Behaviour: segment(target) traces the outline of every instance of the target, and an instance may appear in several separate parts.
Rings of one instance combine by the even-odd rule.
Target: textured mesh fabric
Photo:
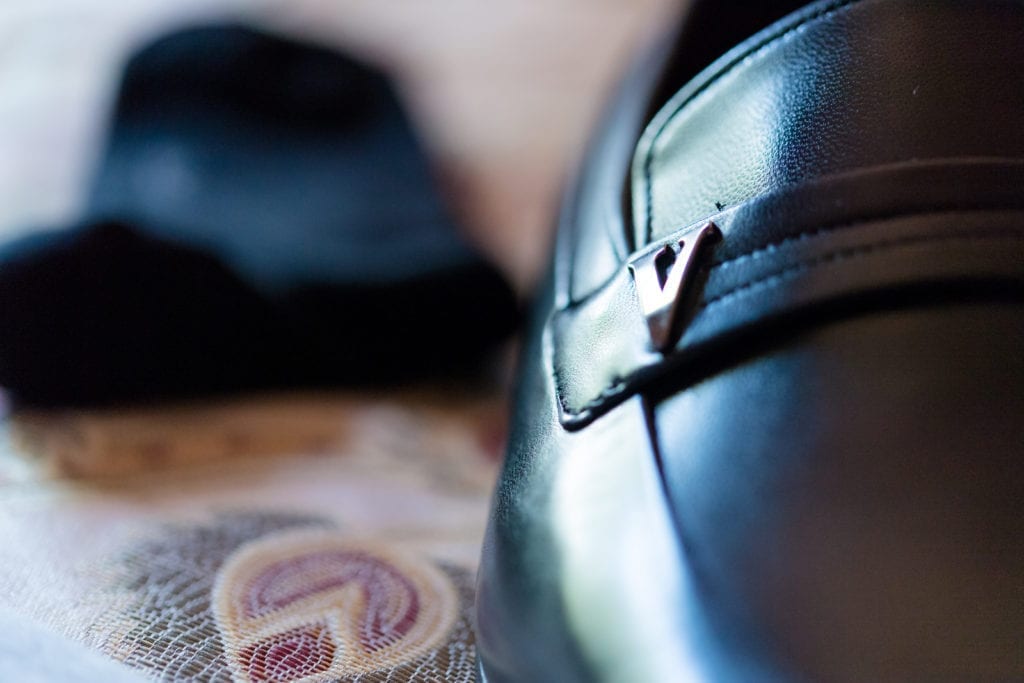
[[[471,681],[474,670],[473,639],[469,614],[473,596],[472,574],[458,567],[436,565],[420,558],[402,572],[387,563],[388,549],[349,541],[326,521],[298,516],[237,514],[192,527],[169,527],[128,549],[104,590],[127,595],[126,608],[116,619],[93,629],[104,650],[129,665],[151,672],[164,680],[241,681],[293,681],[312,676],[318,680],[359,681]],[[232,588],[250,603],[261,598],[236,573],[253,567],[269,569],[257,577],[262,597],[273,596],[256,619],[233,623],[215,608],[216,589],[230,606]],[[338,632],[365,624],[373,627],[369,644],[343,643]],[[309,562],[311,554],[341,547],[346,551],[334,561]],[[374,620],[374,603],[400,602],[393,614]],[[440,591],[413,584],[425,573],[432,573]],[[304,553],[288,543],[296,540],[310,545]],[[345,591],[345,582],[359,583],[369,584]],[[378,581],[381,570],[393,574]],[[226,563],[236,575],[225,576]]]
[[[470,621],[476,560],[501,441],[503,408],[492,399],[434,407],[438,401],[393,397],[389,399],[282,399],[123,414],[18,415],[9,423],[5,449],[0,449],[0,543],[10,551],[0,555],[0,607],[84,644],[131,669],[164,681],[308,682],[317,681],[472,681],[476,658]],[[266,415],[274,415],[272,439],[265,437]]]

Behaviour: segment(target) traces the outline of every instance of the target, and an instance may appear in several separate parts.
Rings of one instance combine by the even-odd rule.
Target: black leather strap
[[[653,348],[630,274],[625,266],[593,296],[555,312],[546,330],[563,425],[578,429],[666,373],[698,364],[727,337],[753,337],[780,320],[814,322],[813,313],[859,302],[877,308],[913,290],[916,296],[934,300],[967,289],[1024,294],[1024,200],[1018,189],[1024,181],[1024,162],[975,160],[967,162],[928,162],[863,171],[787,190],[712,217],[724,237],[708,254],[689,291],[685,328],[673,350],[664,355]]]

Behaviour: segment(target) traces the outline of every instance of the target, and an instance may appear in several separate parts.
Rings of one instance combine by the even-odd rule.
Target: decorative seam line
[[[928,236],[909,237],[878,242],[873,244],[839,250],[814,259],[799,263],[732,289],[705,301],[698,310],[704,311],[737,296],[781,282],[796,275],[823,265],[840,262],[854,258],[884,251],[890,251],[904,247],[920,244],[929,244],[960,241],[967,242],[1006,239],[1024,240],[1024,231],[1011,229],[992,229],[968,235]]]
[[[756,290],[774,287],[800,274],[828,264],[860,258],[917,244],[963,241],[978,242],[1006,239],[1024,240],[1024,232],[1011,229],[994,229],[970,235],[924,236],[885,241],[842,250],[786,268],[774,274],[747,283],[708,300],[699,307],[698,311],[705,311],[729,300]],[[553,370],[558,401],[564,414],[576,419],[623,393],[636,371],[626,378],[613,378],[612,383],[595,398],[576,409],[566,405],[560,371],[556,365]]]
[[[1024,205],[1020,206],[1009,205],[1005,206],[977,204],[973,205],[966,204],[923,211],[919,210],[911,210],[878,216],[867,216],[797,233],[733,257],[712,263],[709,270],[728,269],[746,261],[755,260],[795,243],[829,235],[868,223],[889,221],[925,215],[933,216],[956,213],[979,212],[1024,211]],[[941,239],[941,235],[934,238]]]
[[[646,241],[650,241],[653,222],[653,192],[651,180],[653,166],[654,150],[660,137],[673,120],[693,101],[746,60],[771,46],[802,27],[816,20],[843,9],[848,6],[864,1],[862,0],[839,0],[804,18],[795,24],[784,29],[779,33],[768,36],[760,42],[752,46],[727,64],[702,84],[682,102],[666,118],[653,136],[645,158],[644,169],[646,208]]]

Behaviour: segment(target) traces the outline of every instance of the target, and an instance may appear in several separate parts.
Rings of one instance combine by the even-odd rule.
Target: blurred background
[[[481,2],[472,0],[9,0],[0,6],[0,235],[68,224],[78,208],[105,129],[121,66],[131,50],[155,35],[204,18],[242,18],[289,35],[337,47],[379,65],[395,75],[455,206],[486,251],[506,270],[521,291],[536,279],[545,261],[554,211],[563,183],[611,86],[634,50],[679,11],[680,0],[524,0]]]
[[[420,602],[441,616],[375,659],[336,661],[331,680],[474,680],[472,617],[475,569],[505,435],[508,388],[499,382],[482,390],[423,389],[236,396],[180,404],[8,412],[0,395],[0,622],[24,637],[0,647],[0,679],[94,681],[92,657],[116,661],[121,672],[178,681],[241,680],[254,632],[218,608],[215,593],[247,590],[239,578],[275,563],[300,568],[281,590],[305,590],[309,555],[329,551],[337,558],[374,557],[418,590]],[[383,68],[395,79],[448,200],[475,242],[526,295],[545,269],[557,202],[602,104],[632,55],[680,10],[674,0],[70,0],[1,0],[0,5],[0,240],[75,224],[102,150],[122,67],[136,48],[182,25],[237,19],[296,38],[334,47]],[[338,609],[330,590],[286,620],[316,626],[319,610]]]

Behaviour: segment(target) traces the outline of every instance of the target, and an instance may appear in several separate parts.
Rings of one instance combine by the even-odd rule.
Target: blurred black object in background
[[[106,152],[98,170],[87,211],[76,228],[24,238],[0,248],[0,383],[23,402],[46,405],[85,405],[191,396],[250,389],[391,383],[471,372],[517,324],[517,302],[505,279],[462,239],[434,186],[426,159],[390,84],[382,74],[339,54],[235,26],[215,26],[178,31],[141,50],[126,67]]]

